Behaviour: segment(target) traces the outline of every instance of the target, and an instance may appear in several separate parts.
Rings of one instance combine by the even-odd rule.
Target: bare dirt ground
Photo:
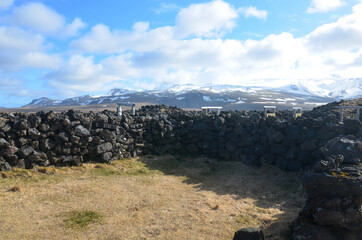
[[[286,173],[274,167],[266,166],[259,168],[250,167],[237,162],[219,162],[205,158],[182,158],[171,156],[148,156],[137,159],[118,160],[109,165],[103,164],[85,164],[81,167],[63,168],[42,168],[30,170],[16,169],[12,172],[0,173],[0,235],[2,240],[19,239],[164,239],[208,240],[232,239],[234,232],[243,227],[253,226],[263,228],[267,239],[287,239],[290,224],[300,211],[305,202],[298,173]]]

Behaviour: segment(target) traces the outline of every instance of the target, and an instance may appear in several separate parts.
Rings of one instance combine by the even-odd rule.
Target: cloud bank
[[[290,84],[302,80],[318,80],[361,77],[362,70],[362,3],[355,5],[351,13],[331,23],[322,25],[307,34],[298,38],[288,32],[268,35],[259,40],[244,40],[225,38],[226,34],[232,31],[247,18],[252,17],[261,22],[268,21],[268,12],[254,7],[237,8],[223,0],[215,0],[210,2],[191,5],[178,11],[174,25],[151,28],[148,22],[135,22],[131,30],[115,29],[101,23],[92,26],[84,34],[80,30],[86,25],[78,17],[69,23],[62,15],[40,3],[31,3],[11,9],[11,14],[6,18],[7,25],[0,26],[0,74],[15,72],[19,69],[30,67],[44,70],[44,85],[59,96],[69,96],[106,90],[112,87],[147,88],[165,87],[175,84],[197,83],[201,84],[221,84],[274,86]],[[59,37],[71,38],[67,52],[56,52],[50,39]],[[330,1],[327,5],[319,4],[326,1],[312,1],[313,12],[330,10],[339,6],[340,1]],[[30,11],[36,11],[37,15],[31,19]]]

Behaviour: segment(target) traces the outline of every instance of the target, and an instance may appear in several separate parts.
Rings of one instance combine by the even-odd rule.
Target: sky
[[[343,79],[362,77],[362,0],[218,0],[206,1],[176,0],[172,1],[156,0],[86,0],[0,0],[0,107],[18,107],[26,104],[36,98],[45,97],[60,99],[88,94],[93,95],[106,94],[111,88],[146,89],[164,89],[177,84],[192,84],[203,85],[224,84],[250,86],[280,86],[299,83],[317,83],[339,81],[343,84]]]

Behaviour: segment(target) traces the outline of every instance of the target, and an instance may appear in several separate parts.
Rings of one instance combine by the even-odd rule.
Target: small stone
[[[28,133],[31,139],[36,140],[34,141],[38,140],[41,134],[38,130],[34,128],[30,128],[28,131]]]
[[[63,161],[64,163],[68,162],[72,162],[73,158],[73,156],[68,156],[64,157]]]
[[[97,154],[100,154],[111,151],[113,147],[111,143],[107,142],[108,143],[101,144],[96,147],[96,150]]]
[[[43,123],[41,124],[40,125],[38,128],[39,131],[46,132],[49,130],[49,125]]]
[[[62,122],[62,124],[64,127],[70,125],[70,120],[67,118],[65,118]]]
[[[5,164],[0,164],[0,171],[11,171],[12,169],[9,163],[7,162],[3,163]]]
[[[100,137],[103,139],[108,142],[110,142],[116,138],[116,135],[112,132],[107,129],[105,129],[101,132]]]
[[[107,162],[111,160],[112,156],[112,152],[105,152],[107,153],[103,153],[101,157],[102,161]]]
[[[6,148],[1,151],[0,154],[1,155],[6,158],[10,158],[10,157],[14,156],[14,155],[18,150],[18,148],[14,146],[12,146],[7,148]]]
[[[75,135],[79,137],[85,137],[90,136],[90,132],[84,127],[81,125],[77,125],[79,126],[75,127]]]
[[[34,152],[34,148],[33,148],[30,146],[26,145],[26,146],[21,147],[19,151],[20,156],[25,157],[33,153]]]
[[[2,138],[0,138],[0,149],[4,148],[9,147],[10,144],[4,139]]]

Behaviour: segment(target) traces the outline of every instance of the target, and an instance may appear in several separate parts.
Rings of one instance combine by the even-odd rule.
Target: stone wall
[[[306,205],[294,222],[293,227],[293,239],[298,240],[306,239],[321,240],[357,240],[361,239],[362,233],[362,170],[361,162],[362,156],[362,142],[353,136],[338,137],[328,142],[324,152],[324,159],[316,162],[310,172],[305,173],[302,181],[308,197]]]
[[[42,166],[54,165],[59,166],[79,165],[83,162],[93,161],[98,162],[107,162],[117,159],[132,157],[141,154],[161,154],[166,153],[186,155],[204,155],[224,160],[241,161],[251,165],[274,164],[285,170],[297,171],[313,163],[322,157],[323,147],[331,139],[338,136],[352,134],[356,136],[361,136],[361,123],[355,120],[346,120],[345,124],[339,122],[337,116],[330,114],[322,118],[301,118],[293,119],[291,112],[283,111],[277,113],[277,117],[264,119],[261,112],[253,111],[237,111],[223,112],[218,116],[214,114],[206,116],[194,111],[185,111],[176,108],[161,106],[146,106],[138,110],[136,116],[131,116],[126,113],[119,118],[115,112],[106,111],[99,113],[83,113],[71,110],[62,113],[46,112],[39,112],[35,114],[18,113],[12,114],[0,114],[0,169],[4,170],[12,167],[31,168],[37,165]]]

